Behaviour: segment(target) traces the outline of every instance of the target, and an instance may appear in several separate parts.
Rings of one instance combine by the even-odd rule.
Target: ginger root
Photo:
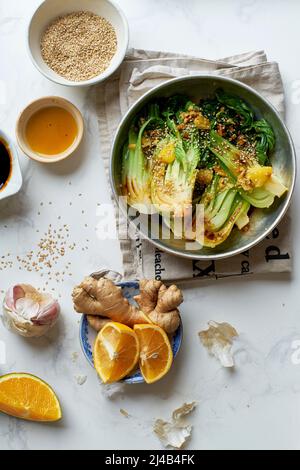
[[[93,315],[87,315],[87,319],[89,324],[92,328],[98,332],[108,323],[111,321],[110,319],[99,316]]]
[[[156,324],[162,328],[169,334],[173,334],[177,329],[180,323],[178,307],[182,302],[183,298],[181,290],[174,285],[167,288],[161,281],[151,280],[140,280],[140,294],[134,298],[139,307],[132,305],[122,296],[122,289],[114,284],[111,280],[104,278],[97,280],[91,277],[86,277],[79,286],[75,287],[72,294],[74,305],[74,309],[79,313],[87,314],[89,323],[96,331],[100,331],[105,324],[109,321],[116,321],[127,325],[131,327],[136,324],[147,323],[152,323]]]
[[[183,296],[181,291],[177,286],[173,285],[167,288],[161,281],[149,280],[144,279],[140,281],[140,294],[134,298],[141,310],[145,313],[152,323],[159,325],[162,328],[169,334],[175,333],[180,323],[179,311],[177,307],[183,302]]]
[[[72,295],[74,304],[74,309],[79,313],[83,313],[92,316],[97,316],[106,317],[113,321],[122,323],[132,327],[136,324],[149,323],[149,321],[145,315],[136,307],[130,304],[122,295],[122,289],[114,284],[111,280],[104,278],[97,280],[91,277],[86,277],[79,286],[74,288]]]

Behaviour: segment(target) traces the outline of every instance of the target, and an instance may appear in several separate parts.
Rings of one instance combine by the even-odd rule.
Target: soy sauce
[[[0,192],[5,187],[10,177],[12,168],[11,160],[11,156],[8,147],[6,143],[0,139]]]

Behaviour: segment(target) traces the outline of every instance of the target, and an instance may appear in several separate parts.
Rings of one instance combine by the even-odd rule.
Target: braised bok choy
[[[205,99],[196,104],[186,96],[175,96],[165,99],[161,99],[143,109],[133,122],[123,149],[122,178],[122,194],[127,197],[128,204],[146,214],[159,213],[167,226],[178,236],[178,222],[189,216],[189,223],[182,222],[182,236],[186,239],[197,239],[197,233],[194,229],[198,204],[203,208],[203,218],[202,243],[206,246],[213,248],[224,242],[233,230],[247,230],[251,221],[252,208],[266,209],[272,205],[276,197],[281,197],[288,190],[274,173],[271,162],[271,157],[275,147],[275,136],[272,128],[265,119],[256,119],[255,114],[244,101],[221,90],[217,90],[214,97]]]

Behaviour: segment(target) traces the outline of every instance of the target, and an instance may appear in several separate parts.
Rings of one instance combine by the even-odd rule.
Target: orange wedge
[[[115,322],[111,322],[106,324],[98,334],[94,346],[93,355],[95,368],[98,374],[104,383],[112,383],[120,380],[130,373],[133,370],[137,363],[139,358],[139,345],[137,337],[134,331],[126,325]]]
[[[40,421],[45,422],[58,421],[62,416],[60,404],[55,393],[49,385],[40,379],[32,375],[23,373],[13,373],[0,377],[0,411],[12,416],[23,419],[33,421]]]
[[[138,324],[134,326],[134,330],[138,338],[140,349],[140,359],[139,361],[140,369],[145,380],[149,384],[157,381],[167,374],[172,364],[173,358],[172,350],[169,339],[165,331],[157,325],[149,324]]]

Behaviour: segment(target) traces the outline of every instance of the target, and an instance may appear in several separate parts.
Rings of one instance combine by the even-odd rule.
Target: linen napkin
[[[99,125],[101,149],[101,154],[109,182],[109,163],[111,143],[119,122],[130,106],[147,91],[159,84],[172,78],[197,73],[208,73],[225,75],[245,83],[256,89],[274,105],[283,118],[284,116],[284,92],[279,68],[277,62],[269,62],[264,51],[250,52],[225,58],[215,61],[168,53],[131,49],[119,70],[107,81],[92,89],[89,96],[90,106],[95,106]],[[290,221],[288,216],[264,241],[250,250],[239,255],[222,260],[204,261],[184,259],[164,252],[154,246],[136,231],[129,227],[130,238],[123,237],[127,230],[127,223],[115,204],[117,229],[119,236],[124,268],[124,279],[154,278],[165,281],[194,281],[199,279],[249,275],[261,273],[290,272],[292,268],[291,258]]]

